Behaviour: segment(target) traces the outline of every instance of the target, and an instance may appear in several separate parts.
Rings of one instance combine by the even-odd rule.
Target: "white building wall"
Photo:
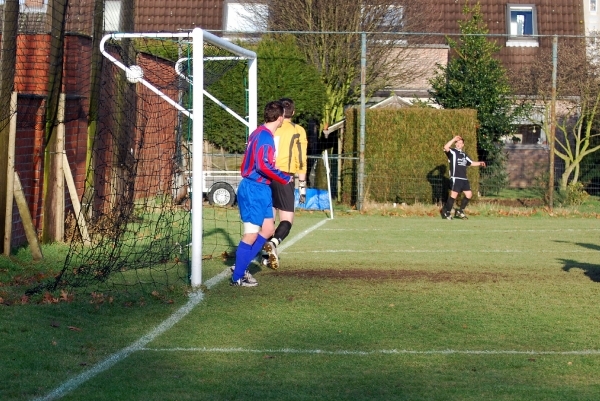
[[[598,32],[600,29],[600,21],[598,17],[598,12],[599,0],[583,0],[584,4],[584,14],[586,35],[589,34]]]

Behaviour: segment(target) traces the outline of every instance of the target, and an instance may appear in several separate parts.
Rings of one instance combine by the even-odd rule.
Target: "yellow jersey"
[[[280,170],[292,174],[306,174],[307,168],[307,138],[306,133],[303,127],[288,120],[284,120],[283,125],[274,132],[274,139],[276,151],[276,156],[275,165]]]

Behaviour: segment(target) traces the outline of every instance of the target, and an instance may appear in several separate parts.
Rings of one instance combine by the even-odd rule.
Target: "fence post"
[[[552,75],[551,107],[550,115],[549,144],[550,149],[549,162],[549,182],[548,191],[549,203],[548,205],[551,211],[553,207],[554,181],[555,179],[554,163],[555,139],[556,113],[556,92],[557,70],[557,35],[553,36],[552,59],[553,64]]]
[[[15,147],[17,120],[17,109],[18,93],[14,90],[11,95],[10,106],[10,111],[9,132],[7,152],[7,172],[6,176],[7,188],[4,239],[4,255],[9,256],[11,251],[12,229],[13,220],[12,219],[13,208],[14,190],[15,152]]]
[[[364,194],[364,187],[365,153],[365,123],[366,115],[365,117],[366,109],[365,105],[366,89],[366,34],[364,31],[361,35],[361,83],[360,106],[360,136],[359,159],[358,186],[357,206],[357,210],[361,210],[363,206]]]

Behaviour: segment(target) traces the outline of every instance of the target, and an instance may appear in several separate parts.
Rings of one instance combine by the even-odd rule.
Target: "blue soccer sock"
[[[256,253],[255,254],[254,256],[258,255],[258,254],[262,249],[267,240],[267,239],[262,236],[259,234],[257,237],[257,238],[252,246],[252,251]]]
[[[241,240],[236,251],[236,257],[235,268],[231,279],[235,281],[243,277],[245,272],[248,268],[253,259],[255,258],[262,249],[267,239],[263,237],[259,234],[256,239],[254,243],[250,245],[242,241]]]
[[[232,280],[236,281],[244,276],[246,270],[250,264],[255,255],[252,250],[252,246],[244,242],[240,241],[236,251],[236,256],[235,267],[234,271],[232,275]]]

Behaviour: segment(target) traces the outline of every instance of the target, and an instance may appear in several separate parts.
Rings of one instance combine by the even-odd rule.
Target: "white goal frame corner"
[[[236,45],[201,28],[196,28],[189,32],[167,33],[113,33],[103,36],[99,45],[102,55],[126,73],[126,78],[130,83],[144,85],[193,121],[192,136],[192,143],[199,145],[194,148],[199,154],[203,155],[204,129],[204,100],[205,96],[217,104],[247,127],[250,133],[256,128],[258,112],[257,77],[257,56],[255,52]],[[152,38],[161,39],[176,38],[192,40],[192,77],[184,77],[178,67],[183,58],[174,63],[175,72],[192,84],[192,100],[194,109],[190,111],[172,99],[145,79],[143,71],[138,65],[126,66],[105,49],[108,40],[120,40],[126,38]],[[204,42],[227,50],[233,54],[235,58],[244,59],[248,62],[248,116],[240,116],[204,89],[204,63],[218,58],[204,57]],[[202,283],[202,235],[203,231],[202,222],[202,189],[203,163],[192,163],[192,177],[201,177],[195,184],[201,191],[194,191],[201,196],[192,196],[192,217],[191,266],[190,284],[197,289]]]

